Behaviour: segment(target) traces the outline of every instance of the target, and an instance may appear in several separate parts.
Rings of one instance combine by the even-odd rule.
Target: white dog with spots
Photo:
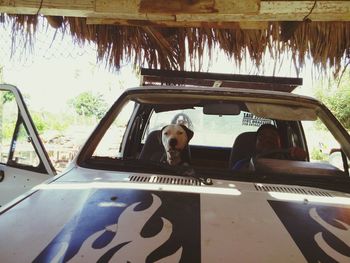
[[[161,140],[165,150],[165,154],[166,162],[170,165],[189,164],[190,158],[188,148],[188,143],[193,136],[193,132],[184,125],[178,124],[172,124],[166,126],[162,128],[161,133]]]

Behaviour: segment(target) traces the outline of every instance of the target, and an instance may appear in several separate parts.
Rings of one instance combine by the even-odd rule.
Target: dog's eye
[[[182,131],[178,131],[177,133],[178,135],[182,135],[184,133]]]
[[[164,135],[168,135],[168,132],[164,132]]]

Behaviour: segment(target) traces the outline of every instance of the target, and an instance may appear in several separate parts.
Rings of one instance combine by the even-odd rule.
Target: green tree
[[[346,129],[350,129],[350,71],[347,71],[340,80],[338,79],[326,81],[321,81],[319,85],[316,88],[315,96],[325,104],[332,112],[342,124]]]
[[[31,116],[38,132],[40,134],[42,134],[48,130],[53,130],[61,132],[65,130],[72,122],[73,124],[73,117],[68,114],[64,113],[56,114],[44,111],[40,112],[35,111],[31,111]]]
[[[83,92],[76,97],[72,99],[68,102],[69,106],[73,107],[75,109],[76,113],[82,116],[90,117],[94,116],[99,119],[102,118],[106,111],[108,106],[104,99],[103,100],[102,94],[97,94],[95,95],[91,93],[93,92]]]
[[[9,102],[14,100],[15,98],[14,94],[12,92],[8,91],[9,92],[4,92],[3,97],[3,103]]]

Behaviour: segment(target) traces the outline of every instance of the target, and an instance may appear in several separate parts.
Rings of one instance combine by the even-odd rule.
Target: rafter
[[[268,21],[251,21],[229,22],[219,22],[213,21],[215,22],[189,21],[170,21],[148,20],[129,20],[125,19],[105,18],[87,18],[87,24],[101,24],[110,25],[133,26],[145,26],[168,27],[194,27],[211,28],[222,29],[229,28],[252,29],[268,29]]]
[[[0,12],[12,14],[35,14],[39,12],[44,15],[87,17],[92,21],[108,21],[110,24],[114,18],[117,24],[124,20],[153,21],[157,23],[167,23],[171,24],[179,22],[180,25],[190,26],[204,22],[214,22],[219,24],[224,22],[257,21],[301,21],[310,11],[316,1],[283,0],[279,1],[253,0],[201,0],[193,1],[185,0],[171,1],[169,0],[159,1],[152,5],[150,0],[120,0],[116,1],[96,0],[76,0],[72,1],[64,0],[44,0],[40,6],[42,0],[0,0]],[[350,21],[350,1],[317,0],[316,4],[309,17],[312,21]]]

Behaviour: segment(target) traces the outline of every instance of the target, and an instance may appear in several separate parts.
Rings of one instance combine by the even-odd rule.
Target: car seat
[[[155,130],[151,132],[150,132],[146,139],[146,140],[139,156],[139,159],[143,160],[156,161],[161,161],[162,157],[165,155],[165,151],[163,146],[161,142],[161,131],[159,130]]]
[[[233,169],[232,168],[236,163],[238,161],[243,159],[247,159],[253,156],[255,152],[256,134],[256,132],[245,132],[238,135],[233,144],[230,155],[229,164],[229,169]]]

